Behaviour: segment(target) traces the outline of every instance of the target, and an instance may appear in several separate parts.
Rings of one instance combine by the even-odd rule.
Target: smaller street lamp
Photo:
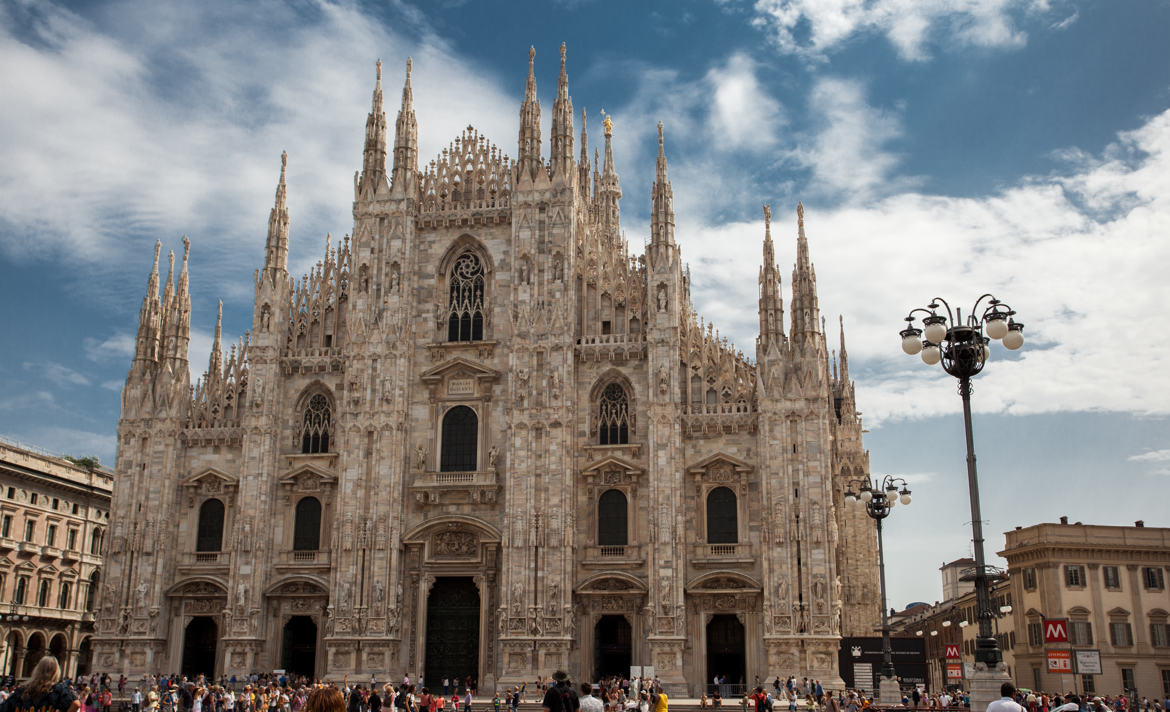
[[[896,672],[893,664],[888,613],[882,529],[882,522],[891,512],[894,506],[900,502],[905,506],[911,503],[911,493],[904,478],[887,475],[879,481],[866,478],[849,482],[844,496],[846,502],[858,506],[864,506],[866,514],[875,521],[879,547],[879,565],[881,593],[883,661],[879,689],[880,702],[884,705],[895,705],[901,702],[900,689],[896,681]],[[858,492],[852,491],[856,485]]]

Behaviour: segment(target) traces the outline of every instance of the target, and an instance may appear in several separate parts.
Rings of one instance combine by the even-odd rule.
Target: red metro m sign
[[[1069,642],[1067,626],[1067,619],[1045,619],[1043,623],[1044,627],[1044,640],[1045,644],[1055,644],[1059,643],[1068,644]]]
[[[960,660],[960,646],[957,644],[947,644],[945,647],[945,658],[948,660]]]

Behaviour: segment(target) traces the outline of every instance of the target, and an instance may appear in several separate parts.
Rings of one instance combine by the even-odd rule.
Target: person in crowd
[[[579,701],[581,712],[602,712],[603,708],[602,702],[592,695],[592,685],[589,682],[581,683]]]
[[[1016,689],[1014,685],[1010,682],[1006,682],[1001,685],[1001,698],[988,704],[986,712],[1024,712],[1024,707],[1015,701]]]
[[[81,706],[70,685],[60,681],[60,667],[55,657],[47,655],[37,663],[29,680],[25,685],[18,688],[0,704],[0,712],[15,712],[19,710],[44,710],[62,712],[77,712]]]

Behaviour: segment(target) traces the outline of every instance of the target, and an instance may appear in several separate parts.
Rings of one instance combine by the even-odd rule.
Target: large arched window
[[[102,535],[103,533],[101,529],[96,528],[91,532],[90,551],[91,555],[100,555],[101,551]]]
[[[738,531],[737,498],[734,492],[730,488],[724,487],[718,487],[708,492],[706,517],[707,525],[707,540],[709,544],[729,544],[738,543]]]
[[[203,502],[199,511],[196,547],[196,552],[217,552],[221,550],[224,521],[224,506],[221,500],[212,498]]]
[[[627,394],[619,383],[611,383],[603,390],[599,404],[599,444],[604,445],[625,444],[629,443],[629,407]]]
[[[443,418],[440,467],[441,472],[475,471],[477,467],[478,417],[474,410],[466,406],[456,406],[447,412]]]
[[[321,517],[321,505],[319,500],[313,497],[304,497],[298,501],[296,507],[293,540],[293,550],[300,550],[315,551],[319,549],[320,541]]]
[[[331,406],[329,399],[323,393],[316,393],[309,398],[304,410],[300,433],[301,437],[301,451],[305,454],[325,453],[329,451],[332,427]]]
[[[603,492],[598,501],[598,545],[603,546],[624,546],[628,544],[628,505],[626,496],[621,490],[611,489]]]
[[[483,339],[484,308],[484,269],[478,256],[469,250],[459,255],[450,271],[449,287],[448,341],[477,341]]]

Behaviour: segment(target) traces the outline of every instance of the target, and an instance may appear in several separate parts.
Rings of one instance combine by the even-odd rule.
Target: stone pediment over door
[[[591,463],[581,470],[582,475],[586,482],[611,485],[628,484],[636,480],[645,473],[644,469],[639,465],[619,457],[610,455]]]
[[[457,357],[425,371],[420,376],[421,380],[427,384],[433,398],[440,399],[480,399],[490,396],[491,386],[501,378],[501,372],[462,357]]]
[[[303,463],[294,467],[278,481],[283,502],[287,502],[292,494],[313,494],[322,496],[327,500],[331,499],[337,480],[337,476],[330,471],[311,463]]]
[[[238,490],[239,482],[238,478],[215,468],[208,468],[191,475],[184,479],[181,485],[188,496],[188,503],[193,504],[195,496],[220,497],[226,497],[226,505],[231,505]]]
[[[737,482],[742,480],[754,470],[753,466],[746,462],[724,452],[717,452],[688,467],[687,472],[694,476],[698,476],[711,481],[726,482]]]

